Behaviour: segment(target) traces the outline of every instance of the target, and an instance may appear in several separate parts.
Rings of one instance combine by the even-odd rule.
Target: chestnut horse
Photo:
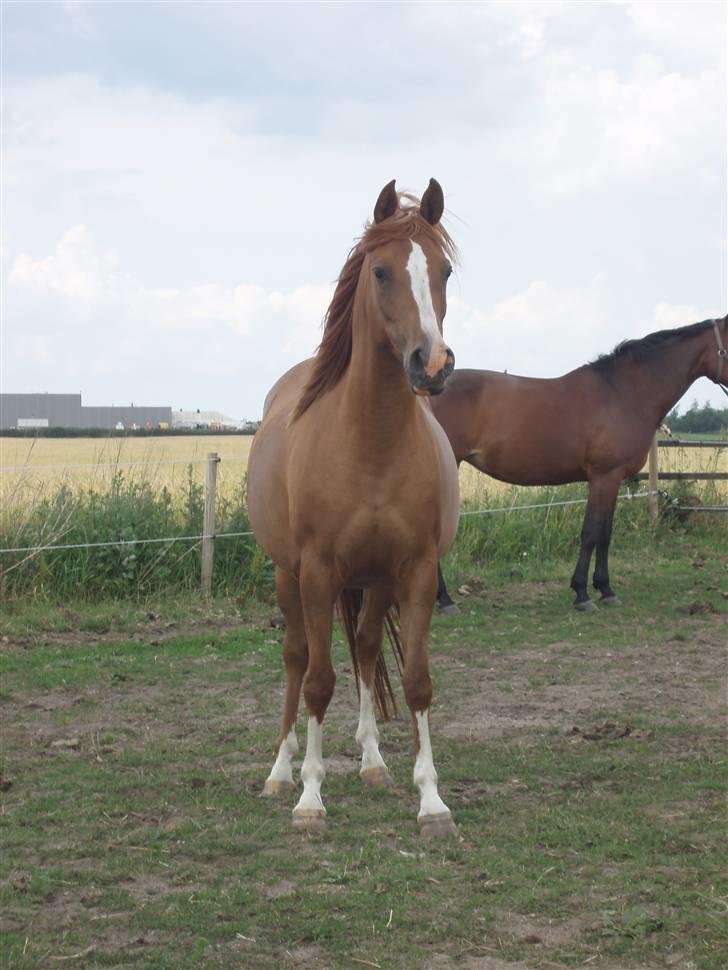
[[[463,461],[501,481],[518,485],[556,485],[581,481],[589,482],[580,553],[571,582],[577,610],[596,609],[586,590],[592,550],[597,549],[593,582],[605,606],[617,603],[608,575],[608,556],[616,497],[621,482],[642,469],[655,432],[668,412],[698,377],[705,376],[722,386],[728,378],[726,317],[650,334],[642,339],[625,341],[611,353],[556,379],[534,379],[487,371],[455,370],[442,396],[432,401],[432,409],[449,437],[458,464]],[[438,605],[444,611],[453,605],[439,571]]]
[[[356,740],[362,748],[361,779],[367,784],[389,784],[388,769],[379,751],[375,707],[386,718],[388,701],[394,701],[381,652],[385,624],[398,642],[392,611],[398,608],[404,656],[402,682],[414,729],[416,753],[413,779],[420,792],[419,823],[424,836],[453,832],[451,813],[438,794],[428,723],[432,692],[426,645],[437,588],[437,563],[455,537],[459,508],[457,467],[448,440],[429,409],[428,397],[441,391],[454,366],[454,356],[443,340],[442,325],[454,246],[440,222],[444,204],[441,186],[432,179],[421,201],[396,193],[393,180],[382,190],[374,210],[374,219],[352,250],[340,274],[326,317],[322,342],[315,357],[288,370],[269,393],[249,458],[247,492],[249,516],[258,541],[276,565],[276,593],[285,621],[284,655],[286,694],[275,762],[265,785],[264,795],[275,795],[293,788],[292,759],[298,748],[295,725],[302,686],[308,717],[307,745],[301,772],[303,791],[293,813],[294,828],[313,831],[324,826],[322,723],[336,683],[330,649],[334,608],[340,602],[361,700]]]

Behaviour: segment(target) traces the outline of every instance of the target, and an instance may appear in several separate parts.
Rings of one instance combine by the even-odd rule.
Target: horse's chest
[[[421,484],[419,490],[414,483],[400,483],[391,488],[373,478],[360,476],[355,478],[330,479],[325,487],[310,487],[302,490],[292,504],[292,529],[300,545],[305,545],[309,537],[315,533],[318,542],[333,555],[351,563],[358,562],[373,568],[379,563],[392,561],[420,544],[422,537],[439,530],[439,495],[436,488]]]

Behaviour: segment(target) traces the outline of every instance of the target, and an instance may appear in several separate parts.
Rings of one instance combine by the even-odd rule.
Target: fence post
[[[204,508],[203,531],[201,563],[201,579],[202,591],[205,596],[210,596],[212,592],[212,586],[215,532],[215,508],[217,468],[220,459],[217,453],[213,452],[207,454],[204,495]]]
[[[649,452],[648,461],[648,487],[649,491],[648,504],[652,520],[657,522],[658,514],[658,497],[657,493],[658,485],[658,437],[656,433],[652,441]]]

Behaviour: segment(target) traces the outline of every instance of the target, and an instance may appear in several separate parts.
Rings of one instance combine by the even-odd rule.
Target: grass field
[[[433,740],[442,793],[459,825],[460,839],[436,844],[419,841],[410,731],[405,719],[382,726],[382,749],[396,781],[392,792],[362,790],[357,774],[356,698],[348,655],[336,635],[337,690],[325,724],[327,834],[304,838],[290,830],[291,799],[271,803],[258,797],[270,766],[282,695],[280,632],[270,627],[273,603],[236,604],[234,600],[104,604],[42,610],[30,603],[1,632],[3,743],[0,818],[1,965],[11,970],[112,967],[332,970],[372,967],[390,970],[515,970],[585,966],[614,970],[722,970],[728,963],[725,815],[725,659],[728,562],[725,545],[681,534],[661,549],[613,557],[624,607],[585,616],[571,611],[565,593],[571,563],[524,581],[488,571],[459,576],[461,616],[434,619],[430,650],[434,681]]]

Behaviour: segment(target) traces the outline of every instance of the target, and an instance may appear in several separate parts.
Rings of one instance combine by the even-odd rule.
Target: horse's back
[[[445,430],[458,462],[465,460],[496,479],[519,485],[560,484],[585,479],[589,437],[595,433],[601,420],[595,392],[592,388],[588,376],[576,371],[555,379],[538,379],[490,371],[464,370],[454,372],[443,394],[433,401],[433,411]]]
[[[291,568],[295,565],[295,556],[290,548],[289,503],[287,469],[291,417],[310,372],[312,361],[308,359],[296,365],[283,375],[270,390],[265,401],[261,424],[254,438],[249,458],[247,476],[247,504],[250,521],[259,543],[270,557],[279,565]]]

